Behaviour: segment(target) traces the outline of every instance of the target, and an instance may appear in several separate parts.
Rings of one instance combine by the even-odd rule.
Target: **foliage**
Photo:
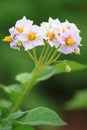
[[[24,85],[28,83],[32,77],[33,76],[33,72],[29,73],[26,73],[20,74],[16,76],[16,80],[20,82],[22,85],[19,84],[13,85],[8,86],[0,85],[0,89],[4,91],[9,97],[9,99],[1,99],[0,102],[0,118],[4,118],[0,121],[2,122],[2,126],[0,126],[0,129],[3,130],[12,130],[12,126],[15,127],[13,126],[17,127],[21,125],[27,125],[31,126],[42,125],[52,125],[54,126],[65,125],[66,123],[60,119],[60,117],[53,111],[47,108],[43,107],[35,108],[31,110],[23,112],[24,111],[18,111],[14,113],[10,114],[11,109],[12,111],[12,107],[16,102],[25,88]],[[46,80],[56,74],[64,73],[66,71],[65,68],[65,67],[67,64],[71,66],[72,70],[73,71],[74,71],[86,68],[86,66],[75,62],[73,61],[61,61],[51,66],[47,67],[40,75],[41,76],[37,77],[36,82],[40,82],[41,81]],[[82,99],[82,103],[83,101],[82,94],[84,95],[84,93],[79,93],[78,94],[74,99],[75,102],[71,101],[72,102],[69,102],[67,106],[70,108],[76,108],[75,103],[78,107],[79,102],[77,101],[79,100],[81,105],[81,101]],[[81,100],[78,98],[79,96],[78,95],[80,94]],[[6,115],[8,115],[9,113],[9,116]],[[32,127],[31,129],[33,129]]]
[[[77,109],[82,110],[86,110],[87,108],[87,89],[85,90],[80,90],[75,93],[74,97],[65,104],[66,109],[69,110],[79,110]]]

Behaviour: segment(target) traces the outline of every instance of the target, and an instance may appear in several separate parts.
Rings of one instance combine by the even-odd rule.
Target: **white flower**
[[[33,26],[30,26],[30,28],[26,28],[23,34],[21,34],[21,40],[25,49],[26,50],[34,48],[34,47],[44,45],[43,37],[40,27],[35,25],[31,25]]]
[[[51,47],[54,46],[57,48],[59,45],[58,38],[60,34],[60,29],[61,31],[60,27],[61,29],[61,24],[59,20],[57,19],[54,20],[51,18],[50,17],[48,22],[43,22],[41,25],[41,26],[43,33],[44,39],[48,41],[48,45],[49,43]]]
[[[10,28],[9,31],[11,35],[12,36],[19,35],[24,32],[25,29],[30,27],[33,23],[33,21],[29,20],[27,20],[25,16],[24,17],[16,22],[15,27]]]
[[[12,41],[10,43],[10,47],[15,49],[19,49],[20,46],[22,46],[22,42],[21,37],[22,39],[21,34],[23,34],[26,29],[26,28],[30,28],[30,27],[33,23],[33,21],[26,19],[25,15],[24,17],[16,22],[15,27],[13,27],[9,29],[10,35],[12,39]]]
[[[10,42],[10,47],[14,49],[18,49],[19,51],[19,47],[22,46],[22,45],[20,34],[17,30],[17,29],[13,27],[9,29],[10,35],[10,36],[12,39]],[[19,44],[20,42],[21,44]]]
[[[15,27],[19,33],[21,33],[25,30],[23,29],[30,27],[33,23],[33,21],[26,19],[25,15],[24,17],[16,22]]]
[[[31,49],[37,46],[39,46],[47,44],[47,43],[52,47],[54,46],[59,51],[65,54],[69,54],[74,52],[75,53],[79,53],[80,50],[78,49],[80,45],[81,38],[79,34],[80,32],[74,23],[71,23],[66,20],[66,21],[62,23],[57,19],[53,19],[50,17],[48,21],[49,22],[43,22],[40,27],[36,25],[32,25],[33,23],[33,21],[26,19],[25,15],[24,17],[16,22],[15,26],[9,29],[10,34],[11,35],[6,37],[2,40],[5,41],[10,42],[10,46],[15,49],[20,49],[20,46],[23,46],[25,50]],[[43,42],[48,41],[45,43]]]
[[[60,43],[60,48],[57,50],[65,54],[69,54],[73,52],[74,52],[75,49],[80,45],[81,37],[79,35],[78,31],[73,30],[75,31],[68,30],[64,32],[60,35],[59,41]]]

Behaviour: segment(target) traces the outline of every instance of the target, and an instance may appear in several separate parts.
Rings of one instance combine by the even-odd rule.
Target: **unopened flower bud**
[[[71,69],[70,65],[66,64],[65,65],[65,72],[69,73],[70,71],[71,73]]]
[[[6,37],[2,40],[5,42],[12,42],[12,36],[4,36]]]
[[[18,47],[21,47],[22,46],[22,42],[21,41],[17,43]]]
[[[76,54],[80,54],[80,50],[81,49],[77,48],[75,49],[74,50],[75,55]]]

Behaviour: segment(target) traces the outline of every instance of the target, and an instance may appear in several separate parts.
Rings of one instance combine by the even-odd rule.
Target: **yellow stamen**
[[[16,28],[19,33],[21,33],[25,30],[23,28]]]
[[[76,42],[75,41],[74,39],[69,37],[70,38],[66,38],[65,40],[67,45],[72,45]]]
[[[46,36],[50,38],[51,41],[54,40],[55,36],[54,33],[50,32],[48,32]]]
[[[63,33],[69,29],[70,29],[70,26],[66,26],[66,27],[62,29],[62,31]]]
[[[7,36],[2,40],[5,42],[12,42],[12,36]]]
[[[68,29],[70,29],[70,26],[65,27]]]
[[[65,32],[65,28],[63,28],[62,30],[63,34]]]
[[[31,40],[31,41],[36,39],[36,33],[34,32],[30,32],[28,35],[28,39]]]

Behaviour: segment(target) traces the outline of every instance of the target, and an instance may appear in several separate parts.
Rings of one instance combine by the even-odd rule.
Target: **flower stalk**
[[[25,98],[28,94],[33,86],[36,84],[37,72],[39,70],[35,69],[31,80],[28,82],[25,88],[25,89],[21,94],[14,107],[13,106],[13,111],[11,112],[16,112],[18,109],[19,111],[19,109],[21,106]]]
[[[25,89],[21,94],[14,107],[13,108],[12,112],[16,112],[18,109],[19,111],[19,109],[21,106],[24,100],[30,91],[37,83],[37,79],[39,75],[43,72],[43,69],[44,71],[46,67],[52,63],[56,62],[54,61],[54,57],[56,53],[56,50],[53,55],[51,55],[50,59],[48,56],[46,59],[46,56],[48,54],[50,57],[50,53],[52,52],[48,51],[49,49],[49,47],[48,47],[46,52],[48,53],[46,54],[45,56],[43,55],[38,58],[40,59],[37,59],[37,57],[36,50],[33,50],[33,56],[29,50],[28,53],[31,59],[34,60],[35,60],[35,68],[33,72],[33,74],[31,80],[28,81],[25,87]],[[61,55],[57,55],[59,56],[55,58],[58,60],[58,57]],[[43,57],[43,61],[42,59]],[[47,60],[48,58],[48,62]]]

